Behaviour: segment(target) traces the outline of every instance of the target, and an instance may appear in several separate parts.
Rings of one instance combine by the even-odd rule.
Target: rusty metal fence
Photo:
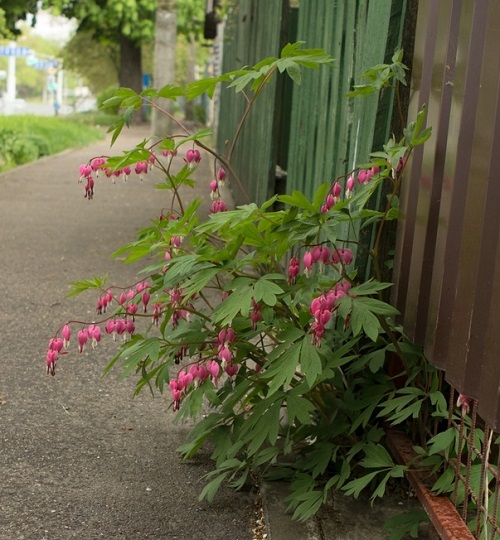
[[[414,154],[401,196],[402,208],[395,261],[395,286],[393,302],[403,314],[402,321],[406,333],[423,347],[430,362],[442,370],[451,387],[449,425],[457,430],[457,455],[450,463],[450,473],[456,476],[451,498],[477,538],[500,539],[498,520],[500,495],[499,450],[500,406],[500,53],[500,3],[495,0],[419,0],[413,68],[410,118],[425,104],[428,111],[428,124],[433,126],[433,139]],[[470,399],[470,415],[457,415],[456,402],[459,394],[462,401]]]

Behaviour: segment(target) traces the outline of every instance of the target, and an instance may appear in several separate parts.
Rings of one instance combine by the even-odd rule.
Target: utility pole
[[[14,103],[16,98],[16,57],[13,55],[8,56],[7,80],[6,93],[5,99],[7,103]],[[12,41],[9,45],[11,49],[15,48],[16,44]]]

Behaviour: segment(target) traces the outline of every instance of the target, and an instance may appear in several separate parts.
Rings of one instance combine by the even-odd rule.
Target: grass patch
[[[70,114],[65,116],[65,118],[71,121],[81,124],[92,126],[109,127],[114,124],[117,120],[117,115],[111,114],[106,112],[98,111],[89,111],[87,112]]]
[[[15,116],[0,116],[0,171],[8,170],[18,165],[30,162],[44,156],[54,154],[70,148],[84,147],[96,141],[104,139],[104,131],[92,124],[65,118],[43,117],[31,115],[17,115]]]

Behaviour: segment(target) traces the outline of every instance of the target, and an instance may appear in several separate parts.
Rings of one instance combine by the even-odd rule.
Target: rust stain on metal
[[[440,536],[442,540],[474,540],[474,537],[448,497],[434,495],[424,484],[418,471],[411,470],[406,473],[409,481],[416,493],[422,505],[428,514],[437,532]],[[412,448],[412,442],[408,439],[404,433],[394,430],[388,430],[387,435],[388,443],[397,461],[401,464],[407,465],[411,463],[417,455]]]

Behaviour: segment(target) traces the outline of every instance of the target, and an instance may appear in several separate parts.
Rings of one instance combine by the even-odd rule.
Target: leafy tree
[[[74,35],[65,46],[62,53],[63,60],[65,68],[77,73],[83,78],[85,85],[89,87],[95,95],[110,87],[114,86],[118,86],[119,66],[119,49],[116,43],[110,43],[106,45],[98,41],[92,40],[90,33],[85,31],[81,31],[74,34]]]
[[[101,43],[107,47],[114,43],[118,44],[119,54],[119,82],[120,86],[132,88],[137,91],[142,90],[142,69],[141,46],[154,38],[154,22],[156,10],[156,0],[44,0],[43,6],[52,9],[69,18],[75,18],[78,22],[77,33],[86,32],[92,39]]]
[[[0,11],[0,37],[11,37],[20,33],[16,25],[20,21],[26,20],[27,16],[30,14],[35,14],[37,11],[37,0],[25,0],[24,2],[20,2],[17,0],[2,0]]]

